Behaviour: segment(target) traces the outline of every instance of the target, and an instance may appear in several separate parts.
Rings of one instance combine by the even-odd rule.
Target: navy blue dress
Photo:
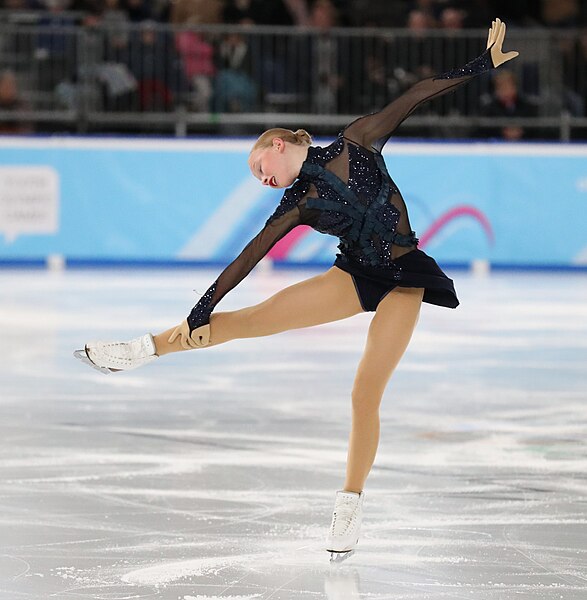
[[[480,74],[494,68],[488,48],[478,57],[463,67],[420,81],[380,111],[357,119],[345,127],[334,141],[326,147],[310,146],[296,182],[285,191],[279,204],[262,229],[246,246],[235,260],[226,267],[194,307],[188,317],[190,331],[209,322],[210,315],[219,301],[244,278],[278,241],[298,225],[305,224],[320,232],[338,237],[340,241],[334,265],[352,275],[362,305],[365,310],[375,310],[382,297],[396,286],[425,288],[423,302],[454,308],[459,304],[452,280],[448,278],[432,258],[417,248],[418,240],[410,225],[407,208],[400,192],[387,171],[381,152],[384,145],[395,130],[419,104],[449,92]]]

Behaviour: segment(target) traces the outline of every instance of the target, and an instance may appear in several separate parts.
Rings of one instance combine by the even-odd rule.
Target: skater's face
[[[275,188],[285,188],[290,186],[295,180],[299,173],[300,165],[296,164],[295,153],[292,149],[292,145],[279,138],[274,138],[271,147],[258,149],[251,153],[249,160],[249,166],[254,176],[261,181],[263,185]]]

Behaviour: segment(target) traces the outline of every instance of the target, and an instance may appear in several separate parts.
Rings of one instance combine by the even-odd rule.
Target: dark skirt
[[[456,308],[459,304],[453,282],[440,268],[434,259],[419,249],[415,249],[394,260],[394,264],[401,269],[397,270],[366,266],[356,262],[341,254],[337,255],[334,265],[351,274],[362,306],[365,311],[375,311],[379,302],[395,287],[419,287],[424,288],[423,302],[451,308]]]

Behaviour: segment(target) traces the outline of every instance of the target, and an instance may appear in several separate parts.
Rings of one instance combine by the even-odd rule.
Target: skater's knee
[[[382,393],[376,389],[372,389],[359,385],[355,384],[351,393],[352,409],[354,414],[368,416],[378,413],[382,397]]]

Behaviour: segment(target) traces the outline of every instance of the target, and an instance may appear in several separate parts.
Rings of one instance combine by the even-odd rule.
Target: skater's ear
[[[282,138],[278,137],[274,137],[272,141],[272,146],[275,150],[279,152],[283,152],[285,149],[285,142]]]

